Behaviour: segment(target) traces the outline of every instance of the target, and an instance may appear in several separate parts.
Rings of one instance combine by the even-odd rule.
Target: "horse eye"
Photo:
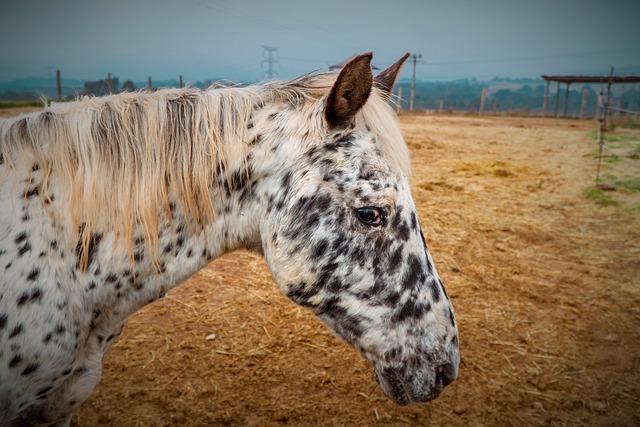
[[[377,226],[382,225],[382,217],[381,213],[379,209],[374,207],[364,207],[356,210],[357,217],[363,224],[373,226]]]

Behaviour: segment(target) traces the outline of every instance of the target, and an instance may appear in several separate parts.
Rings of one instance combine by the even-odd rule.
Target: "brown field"
[[[400,408],[386,399],[376,386],[371,367],[353,350],[333,336],[311,313],[294,305],[278,292],[261,257],[247,252],[235,252],[219,259],[161,300],[133,316],[120,339],[106,357],[102,380],[93,396],[74,416],[73,425],[378,425],[640,425],[640,205],[633,179],[640,176],[639,131],[618,129],[604,164],[605,179],[629,183],[610,193],[591,189],[595,173],[593,122],[526,118],[405,115],[401,119],[405,136],[412,153],[414,194],[428,243],[454,305],[459,325],[462,360],[460,377],[434,402]]]

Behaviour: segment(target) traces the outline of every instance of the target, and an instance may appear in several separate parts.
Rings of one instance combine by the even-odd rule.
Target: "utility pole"
[[[57,69],[56,72],[56,89],[57,99],[59,102],[62,98],[62,94],[61,77],[61,73],[59,69]]]
[[[182,75],[179,75],[179,88],[183,88],[184,87],[183,83],[183,79]]]
[[[267,57],[261,61],[263,65],[266,63],[268,67],[265,73],[265,79],[270,80],[277,76],[277,72],[274,67],[274,65],[279,65],[279,60],[275,58],[279,57],[279,47],[262,45],[263,53],[263,58]]]
[[[398,88],[397,99],[396,108],[396,112],[400,112],[402,108],[402,88],[400,85]]]
[[[148,76],[147,89],[150,91],[152,91],[153,88],[152,83],[152,77],[150,76]]]
[[[108,73],[106,82],[107,84],[108,94],[111,94],[112,92],[112,80],[111,73]]]
[[[484,112],[485,104],[488,94],[488,88],[483,88],[481,92],[480,104],[479,109],[479,115],[482,115]]]
[[[414,111],[415,99],[415,95],[416,73],[416,66],[418,62],[423,62],[418,60],[423,56],[420,54],[415,54],[415,53],[411,55],[411,57],[413,65],[412,80],[410,94],[410,100],[409,98],[410,103],[409,107],[410,111]]]

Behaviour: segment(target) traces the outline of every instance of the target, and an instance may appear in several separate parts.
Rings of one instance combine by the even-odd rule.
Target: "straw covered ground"
[[[260,256],[238,251],[220,258],[164,298],[133,316],[119,341],[105,358],[103,377],[94,395],[73,418],[74,425],[377,425],[640,425],[640,211],[634,185],[617,185],[618,191],[605,193],[593,188],[596,145],[593,138],[594,123],[552,119],[406,115],[401,118],[404,133],[412,153],[414,194],[430,248],[454,304],[459,324],[462,360],[460,377],[437,400],[422,406],[398,407],[386,399],[377,387],[370,367],[357,353],[334,337],[312,314],[292,304],[277,291]],[[633,182],[640,174],[640,161],[633,153],[639,130],[618,130],[630,147],[621,147],[617,161],[604,163],[606,179]],[[602,202],[601,195],[615,203]]]

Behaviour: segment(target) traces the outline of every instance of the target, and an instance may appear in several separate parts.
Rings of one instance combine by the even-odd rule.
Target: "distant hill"
[[[475,79],[464,79],[438,82],[416,81],[416,109],[478,111],[482,89],[488,89],[488,96],[485,103],[485,111],[494,111],[540,112],[543,104],[545,85],[544,80],[537,78],[517,78],[499,77],[486,81],[479,81]],[[0,82],[0,100],[36,100],[44,97],[53,99],[56,95],[55,78],[29,77]],[[63,96],[69,98],[88,92],[98,96],[108,93],[109,89],[104,80],[87,81],[71,78],[62,80]],[[575,115],[579,111],[582,98],[582,90],[586,89],[588,93],[587,114],[594,114],[598,85],[571,85],[568,112]],[[617,91],[612,104],[625,109],[640,110],[640,87],[628,85],[621,96]],[[129,91],[143,89],[147,87],[147,81],[129,81],[113,76],[112,88],[114,92],[124,89]],[[396,92],[401,87],[403,94],[402,107],[407,109],[411,83],[409,79],[402,79],[396,86]],[[175,79],[152,80],[153,88],[177,87],[179,82]],[[209,79],[204,81],[184,82],[196,87],[205,88],[220,80]],[[554,108],[556,86],[551,84],[548,111]],[[238,82],[237,85],[244,85],[248,82]],[[230,82],[222,80],[225,84]]]
[[[43,97],[56,97],[56,83],[55,78],[37,77],[23,78],[0,82],[0,98],[5,99],[20,99],[23,97],[11,97],[12,94],[21,95],[29,94],[28,99]],[[72,96],[83,89],[84,81],[77,79],[61,79],[63,96]]]
[[[55,78],[41,77],[28,77],[11,80],[0,81],[0,99],[7,100],[27,100],[43,98],[53,98],[57,96],[56,91],[56,83]],[[85,83],[94,83],[99,81],[92,81],[70,78],[63,78],[61,82],[62,84],[62,95],[65,97],[73,97],[85,93],[87,87]],[[179,83],[177,79],[167,79],[163,80],[153,80],[152,84],[155,89],[162,88],[178,87]],[[196,87],[207,87],[216,81],[220,81],[220,79],[208,79],[204,81],[190,82],[185,81],[185,84],[189,84]],[[147,80],[143,81],[133,81],[133,87],[127,86],[127,90],[135,90],[147,88]],[[113,78],[122,84],[127,80],[119,79],[115,75]],[[122,86],[120,86],[114,89],[118,89]]]

